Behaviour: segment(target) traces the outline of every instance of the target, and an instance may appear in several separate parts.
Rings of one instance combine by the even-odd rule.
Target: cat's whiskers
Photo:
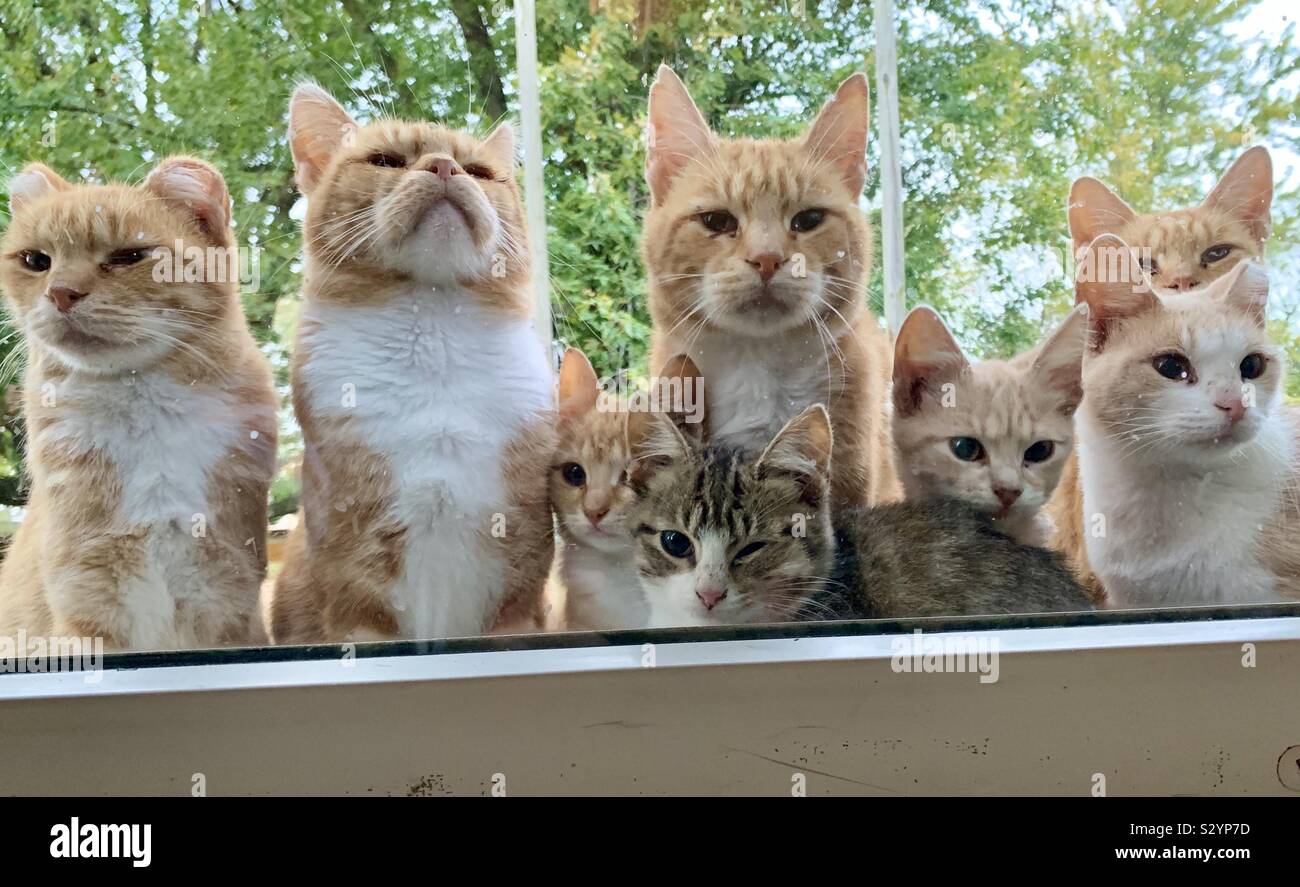
[[[694,296],[691,306],[687,311],[682,314],[665,335],[670,336],[674,332],[685,322],[701,310],[707,306],[702,296],[702,287],[701,291],[694,294],[688,294]]]

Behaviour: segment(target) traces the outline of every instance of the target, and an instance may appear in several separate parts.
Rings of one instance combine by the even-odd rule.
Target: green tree
[[[1058,0],[930,0],[899,4],[899,67],[908,301],[938,307],[976,355],[1006,355],[1031,345],[1067,306],[1065,194],[1077,174],[1099,174],[1137,206],[1160,207],[1194,201],[1243,146],[1257,139],[1293,158],[1300,138],[1294,30],[1244,38],[1232,30],[1258,0],[1117,0],[1086,5]],[[287,392],[286,345],[296,318],[301,210],[284,136],[287,94],[303,78],[320,82],[362,119],[384,114],[435,119],[480,131],[518,108],[511,4],[476,0],[0,0],[0,177],[38,158],[71,177],[137,180],[164,154],[183,151],[208,157],[223,170],[235,199],[238,238],[258,250],[260,282],[243,293],[249,317]],[[678,69],[717,130],[728,134],[795,135],[838,82],[854,70],[874,71],[872,4],[858,0],[543,0],[537,13],[548,229],[556,336],[587,351],[600,372],[643,371],[649,328],[638,239],[646,202],[641,135],[648,84],[660,61]],[[1292,183],[1275,196],[1273,330],[1300,357],[1294,278],[1300,197]],[[20,423],[10,391],[0,430],[0,503],[21,503]],[[274,513],[293,508],[299,440],[286,408],[283,458],[289,469],[273,492]],[[0,360],[10,372],[18,366],[17,338],[0,328]],[[865,191],[869,207],[878,204],[879,182],[873,175]],[[868,293],[879,312],[879,271]]]

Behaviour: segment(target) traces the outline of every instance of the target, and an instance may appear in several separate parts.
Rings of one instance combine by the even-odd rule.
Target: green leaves
[[[1068,249],[1064,203],[1073,177],[1097,174],[1142,209],[1194,202],[1245,145],[1259,140],[1278,150],[1279,182],[1299,145],[1295,72],[1300,69],[1293,28],[1254,35],[1235,24],[1259,5],[1251,0],[1127,0],[1081,7],[1052,0],[929,0],[897,6],[909,306],[925,302],[940,309],[973,355],[1006,355],[1029,346],[1062,315],[1071,298],[1068,273],[1044,274]],[[363,119],[387,112],[486,131],[495,84],[517,114],[512,6],[480,0],[249,0],[175,4],[154,0],[0,0],[0,179],[38,158],[67,175],[137,180],[167,152],[197,152],[222,168],[234,199],[238,238],[260,248],[260,289],[244,294],[250,321],[284,379],[288,325],[274,323],[277,305],[295,300],[299,282],[297,197],[285,137],[287,97],[296,81],[316,79]],[[649,329],[638,237],[646,200],[642,133],[648,84],[660,61],[681,72],[713,125],[723,134],[794,136],[840,81],[855,69],[874,77],[872,4],[858,0],[674,0],[669,16],[637,28],[639,4],[610,4],[593,16],[588,0],[543,0],[537,14],[555,335],[585,350],[602,376],[623,369],[643,373]],[[1295,278],[1300,202],[1293,176],[1274,198],[1274,331],[1298,354]],[[0,431],[0,477],[16,476],[12,409]],[[878,131],[872,130],[867,200],[878,203]],[[0,362],[14,345],[8,330],[0,330]],[[292,507],[292,491],[278,486],[277,508]],[[293,462],[297,438],[289,428],[284,460]],[[879,270],[868,294],[879,312]]]

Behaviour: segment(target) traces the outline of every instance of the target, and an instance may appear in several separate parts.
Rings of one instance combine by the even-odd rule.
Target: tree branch
[[[498,120],[506,116],[507,105],[494,47],[483,17],[481,8],[476,0],[450,0],[450,5],[460,26],[469,55],[469,67],[477,83],[479,94],[483,101],[484,112],[489,119]]]

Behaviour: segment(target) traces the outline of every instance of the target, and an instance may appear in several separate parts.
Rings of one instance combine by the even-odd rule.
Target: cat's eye
[[[116,250],[108,255],[105,266],[122,267],[133,265],[145,259],[149,255],[150,250],[135,248]]]
[[[813,230],[822,224],[826,214],[824,210],[815,208],[801,211],[793,216],[790,223],[791,230],[797,232],[805,232]]]
[[[1028,463],[1039,463],[1047,460],[1054,454],[1055,448],[1054,442],[1049,440],[1044,440],[1036,442],[1026,449],[1023,455],[1024,461]]]
[[[977,439],[970,437],[954,437],[949,440],[950,449],[954,456],[960,460],[970,462],[977,461],[983,457],[984,453],[983,445]]]
[[[733,564],[751,556],[765,547],[767,543],[763,541],[757,541],[747,545],[737,552],[733,559]]]
[[[693,546],[689,538],[683,533],[677,531],[665,530],[660,533],[660,545],[666,553],[675,558],[686,558],[693,552]]]
[[[33,272],[42,273],[49,270],[52,264],[51,257],[43,252],[32,250],[25,250],[19,253],[19,257],[25,268]]]
[[[1174,381],[1191,381],[1192,369],[1189,359],[1181,355],[1171,353],[1158,355],[1153,359],[1152,364],[1154,368],[1161,376]]]
[[[1267,359],[1264,355],[1257,353],[1251,353],[1242,360],[1239,366],[1240,373],[1243,380],[1252,380],[1257,378],[1264,373],[1267,363]]]
[[[570,462],[561,466],[561,474],[564,479],[570,486],[579,487],[583,486],[586,482],[586,475],[583,466],[577,463]]]
[[[1228,256],[1234,247],[1230,244],[1218,244],[1209,248],[1203,252],[1200,259],[1202,265],[1206,265],[1220,261]]]
[[[491,169],[484,165],[480,164],[469,164],[464,167],[464,171],[472,177],[485,180],[495,180],[496,177]]]
[[[700,213],[697,217],[702,225],[712,232],[717,233],[733,233],[738,230],[738,221],[734,215],[724,210],[716,210]]]
[[[372,165],[387,168],[405,168],[407,164],[405,158],[393,154],[381,152],[377,152],[367,156],[367,162]]]
[[[1157,262],[1153,259],[1141,259],[1139,263],[1145,273],[1149,276],[1153,276],[1157,274],[1159,270]]]

